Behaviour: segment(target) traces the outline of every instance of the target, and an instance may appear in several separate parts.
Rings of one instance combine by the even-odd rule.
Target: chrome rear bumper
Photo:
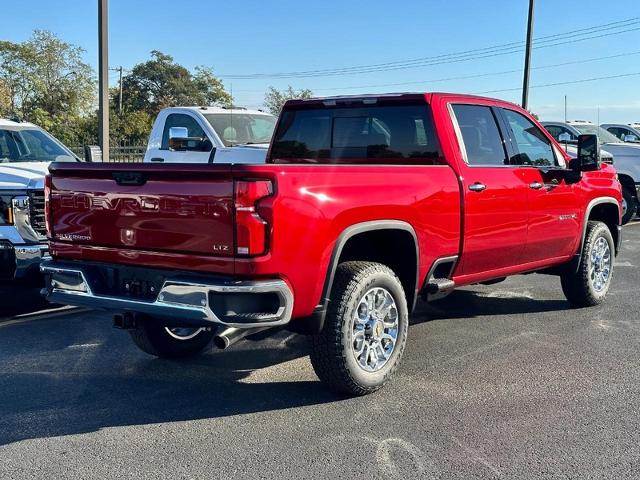
[[[165,279],[154,300],[137,299],[126,296],[115,296],[94,293],[90,276],[81,266],[70,266],[52,261],[46,261],[41,266],[41,270],[47,277],[46,287],[43,291],[46,298],[52,302],[108,310],[116,312],[131,312],[144,314],[166,320],[193,325],[221,325],[238,328],[271,327],[287,324],[290,320],[293,306],[293,294],[285,281],[279,279],[254,281],[220,280],[203,281],[202,277],[196,278],[180,274]],[[226,306],[225,298],[235,296],[237,302],[244,302],[249,311],[239,312]],[[250,311],[252,306],[266,303],[253,301],[260,295],[269,297],[267,303],[270,311]]]

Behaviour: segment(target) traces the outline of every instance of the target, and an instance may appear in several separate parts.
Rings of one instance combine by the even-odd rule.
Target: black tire
[[[615,252],[614,242],[610,231],[606,224],[596,221],[589,221],[586,233],[579,266],[577,272],[566,273],[561,276],[561,283],[563,292],[570,303],[575,307],[585,307],[597,305],[602,303],[610,287],[613,274],[614,251]],[[589,273],[592,263],[590,257],[590,253],[595,243],[602,238],[608,243],[610,259],[610,268],[608,277],[603,287],[599,290],[595,288]]]
[[[638,206],[638,201],[635,195],[632,191],[623,186],[622,191],[623,198],[626,204],[626,210],[623,215],[622,220],[623,225],[627,223],[634,218],[637,212]]]
[[[194,356],[202,352],[209,344],[213,336],[213,332],[209,330],[200,330],[193,338],[185,339],[178,339],[172,336],[162,324],[152,319],[141,319],[138,323],[137,328],[129,331],[131,337],[136,346],[146,353],[159,357],[172,359],[183,358]]]
[[[386,383],[398,367],[405,348],[408,328],[408,312],[406,298],[401,282],[390,268],[381,264],[369,262],[346,262],[338,265],[331,292],[329,305],[323,329],[319,334],[310,337],[311,350],[310,357],[313,368],[320,379],[332,390],[353,395],[364,395],[376,391]],[[395,301],[398,321],[395,345],[386,363],[377,371],[365,371],[358,363],[353,351],[352,338],[353,319],[361,299],[373,288],[381,288],[387,291]]]

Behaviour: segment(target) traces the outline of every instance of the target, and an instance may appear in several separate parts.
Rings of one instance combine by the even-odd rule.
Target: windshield
[[[0,128],[0,163],[13,162],[30,162],[39,161],[43,162],[62,161],[76,161],[77,159],[72,152],[67,149],[55,139],[40,129],[4,129]]]
[[[594,125],[585,124],[577,125],[571,125],[578,130],[582,134],[594,134],[598,136],[600,143],[619,143],[621,140],[617,138],[617,137],[601,127]]]
[[[264,114],[265,115],[226,113],[219,113],[215,114],[203,114],[214,129],[225,146],[244,145],[251,144],[266,143],[270,142],[275,127],[276,117]]]

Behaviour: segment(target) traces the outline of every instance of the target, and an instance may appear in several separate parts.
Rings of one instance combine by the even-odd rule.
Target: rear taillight
[[[260,200],[273,195],[273,185],[271,181],[267,180],[242,180],[235,182],[235,201],[236,229],[235,254],[240,255],[252,256],[264,254],[267,250],[269,225],[265,218],[260,216],[257,207]]]
[[[53,233],[51,227],[51,213],[50,215],[51,207],[50,201],[51,199],[51,195],[52,179],[51,175],[46,175],[44,183],[44,203],[45,201],[44,211],[46,234],[48,238],[53,238]]]

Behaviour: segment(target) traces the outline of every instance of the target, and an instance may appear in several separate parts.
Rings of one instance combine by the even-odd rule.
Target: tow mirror
[[[565,132],[563,133],[561,133],[558,138],[559,142],[566,143],[568,143],[571,139],[571,135]]]
[[[181,139],[189,137],[188,133],[188,129],[185,127],[170,127],[169,132],[169,139]]]
[[[212,143],[207,138],[193,137],[189,137],[188,130],[186,127],[170,127],[169,132],[169,149],[175,151],[195,151],[206,152],[212,150]]]
[[[577,158],[572,162],[572,166],[575,170],[584,171],[592,171],[599,170],[601,166],[600,149],[599,141],[597,135],[593,134],[584,134],[578,136],[577,153]]]
[[[639,141],[638,137],[632,134],[627,134],[629,135],[625,135],[623,139],[624,142],[634,143]]]

